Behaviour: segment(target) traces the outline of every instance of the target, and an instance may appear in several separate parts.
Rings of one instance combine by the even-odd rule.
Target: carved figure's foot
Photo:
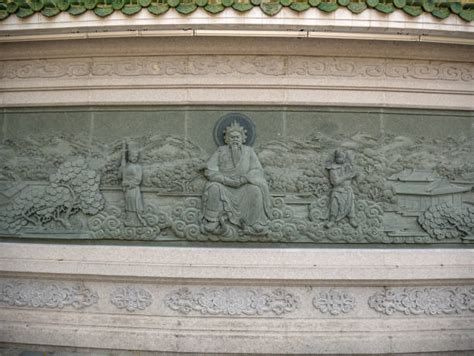
[[[210,221],[206,219],[203,219],[202,228],[202,232],[205,233],[218,233],[219,231],[219,225],[220,225],[218,221]]]
[[[336,224],[332,221],[329,221],[325,223],[324,226],[327,230],[328,229],[334,226]]]
[[[358,228],[359,225],[358,224],[354,219],[349,219],[349,221],[350,225],[354,228]]]
[[[268,226],[263,224],[258,223],[251,226],[248,226],[244,227],[243,232],[252,235],[265,235],[268,231]]]
[[[136,214],[132,213],[127,213],[123,222],[124,226],[133,227],[139,227],[144,225],[142,223]]]

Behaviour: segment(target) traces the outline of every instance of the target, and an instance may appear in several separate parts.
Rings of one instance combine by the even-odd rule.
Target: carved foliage
[[[210,289],[206,288],[194,291],[184,288],[166,295],[164,302],[172,310],[185,314],[195,311],[202,314],[219,315],[261,315],[267,313],[272,313],[278,315],[294,312],[299,307],[300,303],[299,297],[292,294],[283,289],[278,289],[267,292],[255,289],[216,288]]]
[[[462,312],[474,312],[474,288],[460,288],[406,288],[402,290],[392,289],[388,289],[375,294],[369,298],[368,302],[370,307],[376,311],[387,315],[391,315],[397,312],[403,313],[407,315],[417,315],[424,314],[429,315],[463,313]]]
[[[470,206],[454,207],[443,201],[441,204],[433,205],[422,214],[418,219],[420,225],[431,237],[439,240],[446,239],[462,238],[463,237],[473,233],[474,229],[474,207]]]
[[[81,309],[92,305],[98,302],[98,293],[88,288],[81,284],[69,285],[65,285],[61,283],[37,282],[26,283],[18,281],[6,282],[0,284],[0,304],[12,306],[40,308],[57,308],[61,309],[67,306],[71,306],[77,309]]]
[[[138,309],[139,310],[144,310],[152,304],[153,298],[151,294],[148,290],[142,288],[130,286],[125,287],[117,288],[112,292],[110,298],[111,303],[115,305],[119,309],[125,309],[130,312],[134,312]]]
[[[340,290],[331,289],[328,291],[324,291],[319,294],[319,296],[313,298],[313,306],[319,310],[323,313],[328,313],[332,315],[338,315],[342,313],[347,313],[353,310],[356,304],[355,299],[351,294]]]

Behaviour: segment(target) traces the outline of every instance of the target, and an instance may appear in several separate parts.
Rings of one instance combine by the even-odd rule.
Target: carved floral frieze
[[[110,296],[110,302],[114,305],[119,309],[125,309],[130,312],[134,312],[138,310],[144,310],[150,306],[153,301],[153,297],[151,293],[147,290],[143,288],[139,287],[131,286],[127,286],[114,289]]]
[[[376,311],[387,315],[391,315],[397,313],[402,313],[406,315],[422,315],[457,314],[469,312],[474,312],[474,288],[461,287],[431,288],[424,288],[414,287],[416,288],[394,289],[387,289],[382,292],[379,292],[371,296],[368,301],[369,307]]]
[[[281,315],[295,312],[300,306],[300,297],[284,289],[278,289],[267,291],[258,289],[240,288],[210,288],[192,289],[184,288],[168,294],[164,300],[166,306],[172,310],[184,314],[188,314],[192,312],[197,312],[201,314],[237,316],[244,315],[261,315],[266,314]]]
[[[0,283],[0,305],[4,305],[22,307],[61,309],[65,307],[72,307],[76,309],[82,309],[98,303],[98,296],[97,292],[84,286],[83,284],[77,284],[49,282],[30,282],[12,281],[10,282],[4,282]]]
[[[26,61],[4,62],[0,65],[0,78],[15,79],[56,78],[82,78],[133,77],[137,76],[156,77],[204,76],[229,76],[233,75],[244,76],[266,76],[270,77],[281,76],[304,78],[316,78],[320,77],[335,78],[362,78],[370,80],[379,79],[406,79],[471,82],[474,77],[474,66],[469,63],[460,63],[433,61],[410,61],[393,59],[317,57],[285,56],[218,56],[170,56],[136,57],[130,59],[116,58],[90,58],[71,60],[65,59],[32,60]]]

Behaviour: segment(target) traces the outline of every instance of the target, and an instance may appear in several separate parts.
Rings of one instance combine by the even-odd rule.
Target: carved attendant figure
[[[132,149],[130,144],[127,151],[127,145],[124,141],[122,152],[122,160],[120,170],[120,174],[122,178],[122,187],[124,192],[126,220],[124,225],[135,226],[145,225],[140,213],[143,211],[143,202],[140,187],[143,176],[142,167],[138,164],[139,154],[137,149]]]
[[[242,229],[248,233],[259,234],[265,232],[270,214],[271,202],[267,183],[264,177],[263,169],[256,154],[252,148],[243,144],[246,139],[246,132],[237,122],[233,122],[225,131],[224,141],[226,145],[219,147],[209,160],[205,171],[205,175],[209,182],[206,184],[202,198],[203,220],[202,228],[204,233],[220,234],[225,232],[226,224],[230,223]]]
[[[349,156],[342,151],[336,150],[334,154],[334,161],[329,164],[326,168],[329,173],[329,178],[330,182],[333,187],[330,197],[329,212],[329,221],[324,225],[328,228],[332,226],[337,222],[347,217],[351,225],[356,228],[358,225],[355,220],[354,197],[353,190],[351,186],[351,182],[357,175],[353,167]]]

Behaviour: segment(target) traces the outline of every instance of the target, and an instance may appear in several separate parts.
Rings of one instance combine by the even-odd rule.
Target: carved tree
[[[0,213],[0,226],[4,227],[13,232],[20,230],[24,226],[44,227],[48,223],[54,221],[66,228],[71,228],[70,217],[79,212],[89,215],[97,214],[103,208],[104,199],[99,190],[100,177],[95,171],[90,169],[84,159],[80,159],[63,163],[53,175],[49,176],[49,186],[31,186],[19,193],[8,207]]]

